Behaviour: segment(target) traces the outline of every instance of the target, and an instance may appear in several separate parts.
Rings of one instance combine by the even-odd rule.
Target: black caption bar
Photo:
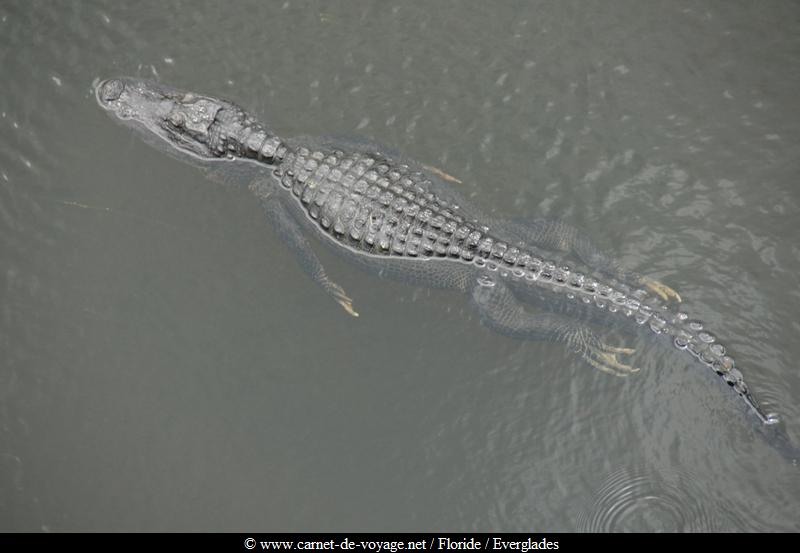
[[[0,534],[0,551],[52,551],[58,548],[75,547],[82,552],[99,551],[110,552],[130,550],[166,550],[186,552],[202,551],[239,552],[294,552],[395,553],[418,552],[465,553],[527,553],[541,551],[559,552],[590,551],[611,547],[615,550],[628,548],[640,551],[642,547],[701,546],[708,544],[716,549],[727,546],[742,548],[752,547],[765,548],[774,538],[776,547],[783,538],[760,534],[626,534],[535,534],[513,533],[461,534],[439,533],[342,533],[338,534],[266,533],[253,532],[240,534],[221,533],[183,534],[104,534],[100,533],[84,534]]]

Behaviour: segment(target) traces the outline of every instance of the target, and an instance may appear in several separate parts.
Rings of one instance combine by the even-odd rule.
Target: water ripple
[[[580,531],[593,532],[699,532],[718,530],[720,526],[703,501],[699,487],[691,476],[684,473],[665,474],[639,469],[635,470],[621,469],[610,476],[600,490],[591,510],[583,513],[578,522]]]

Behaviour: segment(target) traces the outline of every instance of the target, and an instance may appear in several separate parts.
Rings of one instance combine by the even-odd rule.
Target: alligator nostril
[[[102,83],[100,87],[100,94],[99,92],[100,99],[106,102],[110,102],[118,99],[121,95],[124,89],[124,83],[118,79],[111,79]]]

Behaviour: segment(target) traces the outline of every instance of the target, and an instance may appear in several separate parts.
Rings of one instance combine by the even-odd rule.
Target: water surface
[[[241,2],[17,2],[0,4],[0,409],[0,529],[5,531],[136,530],[311,530],[800,531],[800,474],[760,437],[741,405],[708,370],[652,339],[612,335],[607,339],[638,349],[632,360],[643,370],[624,380],[592,370],[558,343],[516,342],[485,330],[462,296],[373,279],[323,251],[328,272],[351,294],[361,317],[353,320],[307,279],[264,220],[258,204],[243,187],[222,187],[145,144],[101,113],[91,93],[92,79],[122,74],[153,78],[178,87],[230,98],[256,113],[282,135],[364,135],[460,178],[462,192],[487,209],[517,217],[548,216],[581,227],[627,266],[669,284],[734,354],[756,396],[781,416],[792,439],[800,442],[799,168],[800,8],[793,2],[617,2],[465,3]]]

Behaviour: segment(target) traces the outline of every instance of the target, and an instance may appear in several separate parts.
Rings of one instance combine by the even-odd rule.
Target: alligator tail
[[[773,425],[780,421],[775,413],[767,413],[761,406],[752,394],[740,370],[736,368],[734,359],[726,353],[724,346],[717,342],[715,337],[705,329],[700,321],[690,319],[683,313],[676,313],[669,322],[655,314],[651,322],[651,328],[656,332],[662,325],[665,330],[669,328],[673,337],[673,345],[680,350],[685,350],[702,363],[715,371],[744,401],[764,425]]]
[[[634,319],[638,325],[647,325],[656,334],[664,334],[671,338],[674,346],[678,349],[686,351],[699,361],[713,370],[739,395],[764,426],[774,425],[780,421],[776,414],[766,412],[752,394],[733,358],[727,354],[725,347],[717,341],[716,337],[704,328],[703,322],[691,319],[686,313],[673,311],[657,299],[652,297],[647,298],[643,291],[631,292],[626,285],[615,281],[611,286],[599,287],[599,294],[609,300],[597,304],[601,307],[608,306],[609,310],[618,311],[625,315]]]

